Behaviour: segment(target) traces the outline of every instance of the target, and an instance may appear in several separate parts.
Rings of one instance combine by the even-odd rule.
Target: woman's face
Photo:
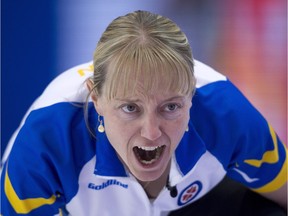
[[[108,100],[105,95],[93,100],[98,113],[103,116],[104,120],[105,132],[111,144],[117,152],[120,159],[126,166],[131,173],[138,179],[142,181],[152,181],[158,179],[164,172],[170,160],[172,155],[180,141],[188,125],[189,117],[189,111],[191,107],[191,95],[180,95],[176,93],[170,92],[163,93],[159,85],[159,91],[152,94],[146,94],[139,84],[134,92],[127,96],[121,96]]]

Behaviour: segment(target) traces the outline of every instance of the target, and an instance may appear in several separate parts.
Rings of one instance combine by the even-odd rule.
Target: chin
[[[151,171],[152,170],[148,171],[149,170],[143,171],[135,171],[132,173],[136,179],[137,179],[143,182],[147,182],[150,181],[148,182],[154,181],[160,178],[164,172],[165,170],[164,166],[162,169],[155,170]]]

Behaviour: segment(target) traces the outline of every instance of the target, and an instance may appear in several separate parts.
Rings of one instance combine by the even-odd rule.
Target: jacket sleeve
[[[83,114],[83,109],[82,104],[86,99],[87,89],[84,84],[86,79],[92,74],[93,70],[92,61],[84,64],[76,66],[64,72],[54,79],[47,87],[43,93],[33,104],[23,119],[19,128],[11,139],[4,158],[5,163],[2,167],[1,178],[1,214],[5,216],[9,215],[35,215],[39,216],[63,214],[64,207],[74,196],[78,189],[78,179],[80,171],[86,162],[95,155],[94,142],[87,129]],[[95,111],[91,103],[91,125],[95,124],[93,115]]]
[[[40,136],[33,132],[33,128],[24,125],[17,137],[14,144],[8,159],[5,163],[1,175],[1,215],[5,216],[8,215],[41,215],[46,216],[57,215],[65,202],[63,195],[63,190],[61,189],[59,179],[53,159],[49,155],[49,150],[46,151],[45,142]]]
[[[82,117],[83,111],[81,107],[68,103],[60,103],[51,106],[32,111],[28,116],[24,124],[17,135],[8,158],[3,167],[1,179],[1,207],[2,215],[15,215],[19,214],[26,215],[48,216],[58,214],[73,197],[76,193],[78,189],[78,179],[81,169],[86,162],[90,158],[94,155],[94,151],[88,148],[84,148],[78,143],[87,143],[89,147],[91,139],[87,131],[84,120]],[[71,127],[75,131],[71,132]]]
[[[198,89],[193,99],[193,106],[191,112],[191,118],[196,129],[201,137],[205,142],[207,149],[220,160],[227,172],[228,176],[242,183],[248,187],[259,192],[271,192],[280,188],[287,180],[287,152],[286,147],[281,141],[270,124],[266,120],[251,104],[231,82],[228,80],[215,82],[204,86]]]

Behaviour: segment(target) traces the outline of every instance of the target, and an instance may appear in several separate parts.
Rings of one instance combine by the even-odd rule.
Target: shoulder
[[[86,79],[93,75],[93,66],[92,62],[86,62],[88,63],[81,64],[71,68],[65,71],[56,77],[46,88],[39,98],[37,99],[33,105],[34,110],[35,109],[51,105],[56,103],[65,101],[72,102],[83,102],[86,100],[86,96],[88,92],[85,83]]]
[[[191,118],[192,123],[199,134],[204,141],[207,148],[210,151],[222,161],[222,163],[227,165],[232,159],[232,155],[236,152],[240,153],[244,149],[256,142],[261,143],[265,143],[263,139],[269,135],[268,123],[258,111],[247,99],[231,81],[221,74],[200,62],[196,61],[195,73],[197,80],[197,89],[192,101]]]
[[[196,88],[200,88],[208,84],[219,81],[226,81],[227,79],[224,75],[218,72],[211,67],[197,60],[194,60],[194,72],[196,79]]]
[[[210,67],[196,60],[195,67],[195,74],[197,81],[196,92],[193,98],[193,103],[191,111],[193,115],[193,118],[197,119],[200,114],[203,114],[198,118],[205,119],[209,119],[210,123],[215,121],[219,128],[221,122],[230,123],[235,123],[235,121],[242,122],[247,122],[254,118],[259,119],[263,124],[262,117],[255,107],[254,107],[242,93],[227,77],[216,71]],[[238,128],[241,125],[237,125]],[[201,120],[199,119],[197,122]]]
[[[90,139],[88,129],[87,131],[84,115],[84,106],[88,93],[85,83],[86,79],[92,75],[93,69],[92,62],[88,62],[74,67],[62,73],[53,80],[46,88],[40,97],[36,100],[27,113],[27,116],[24,121],[24,127],[20,130],[32,130],[36,137],[36,134],[41,135],[41,139],[45,138],[44,133],[51,141],[56,142],[62,138],[66,138],[67,142],[67,146],[73,146],[74,143],[81,143],[81,139],[85,140]],[[90,114],[94,116],[93,111],[95,111],[90,103],[89,115]],[[66,143],[61,141],[62,146]]]
[[[39,154],[39,156],[44,153],[46,157],[56,161],[61,158],[64,161],[80,161],[90,158],[93,153],[94,155],[94,140],[88,131],[84,117],[83,106],[63,102],[61,103],[55,103],[55,104],[37,109],[30,112],[25,120],[25,123],[21,126],[13,143],[13,154],[19,155],[24,154],[28,157],[32,154]],[[93,107],[90,103],[90,113],[94,116],[92,112]],[[75,152],[81,153],[75,155]]]
[[[49,134],[48,128],[50,128],[50,134],[53,130],[56,134],[56,129],[60,130],[61,127],[63,132],[67,132],[72,130],[67,130],[69,125],[72,127],[78,120],[79,126],[83,127],[86,124],[83,124],[83,108],[80,104],[85,102],[88,92],[85,83],[86,79],[93,75],[93,69],[92,62],[83,63],[65,71],[59,75],[49,84],[41,95],[35,100],[26,113],[17,129],[14,133],[9,142],[3,155],[3,162],[5,162],[14,144],[15,140],[21,138],[20,131],[22,131],[29,130],[38,135]],[[66,126],[66,130],[62,128]],[[26,138],[24,134],[22,138]],[[31,137],[37,136],[35,135]]]

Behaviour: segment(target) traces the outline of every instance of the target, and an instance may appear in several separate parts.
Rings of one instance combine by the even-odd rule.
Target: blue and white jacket
[[[227,78],[199,61],[195,61],[195,75],[197,79],[197,88],[190,114],[189,130],[182,139],[173,157],[170,173],[170,183],[177,188],[178,193],[177,197],[172,197],[168,189],[164,188],[155,200],[149,200],[143,189],[134,177],[126,170],[107,139],[105,133],[101,134],[95,130],[96,139],[91,136],[87,129],[84,118],[83,104],[88,93],[85,86],[85,80],[92,75],[93,67],[91,62],[77,66],[59,75],[33,104],[25,116],[20,126],[11,139],[3,159],[1,182],[1,215],[8,216],[20,214],[25,215],[74,215],[78,216],[107,215],[119,215],[132,216],[137,215],[154,216],[167,215],[170,211],[175,210],[192,203],[207,193],[227,175],[237,181],[256,191],[263,192],[273,191],[279,188],[287,181],[286,172],[287,155],[285,145],[280,141],[272,127]],[[97,120],[97,114],[91,101],[88,109],[91,128],[96,128]]]

